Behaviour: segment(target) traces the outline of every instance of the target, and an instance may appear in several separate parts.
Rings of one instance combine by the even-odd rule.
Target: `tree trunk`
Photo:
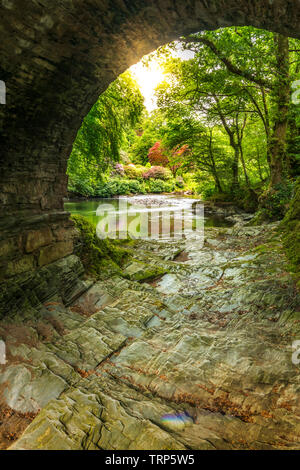
[[[238,169],[239,155],[240,155],[239,148],[238,144],[235,143],[231,145],[234,149],[234,157],[231,168],[232,168],[232,181],[231,190],[234,194],[239,188],[239,181],[238,177],[239,173]]]
[[[300,162],[298,158],[297,158],[300,153],[300,126],[297,120],[297,110],[293,109],[291,113],[289,113],[289,121],[287,137],[287,168],[289,176],[295,178],[300,176]]]
[[[224,128],[227,133],[229,137],[230,146],[234,149],[234,157],[231,168],[232,168],[232,181],[231,190],[234,194],[239,188],[239,181],[238,177],[239,171],[238,165],[239,159],[239,147],[237,141],[236,143],[235,135],[234,131],[230,127],[226,120],[225,116],[221,109],[220,102],[216,95],[214,95],[214,99],[217,105],[218,113]]]
[[[257,164],[259,175],[261,182],[265,181],[264,180],[263,175],[262,177],[262,172],[260,160],[260,154],[258,148],[257,150]]]
[[[240,154],[240,156],[243,168],[244,175],[245,177],[246,185],[249,189],[251,188],[250,181],[248,175],[246,166],[243,154],[243,150],[241,142],[239,142]]]
[[[278,75],[274,91],[275,93],[275,117],[272,136],[270,142],[270,156],[271,160],[270,165],[271,174],[270,183],[270,189],[281,182],[285,177],[287,164],[286,147],[286,138],[288,122],[288,117],[290,94],[289,61],[289,42],[288,38],[276,33],[274,36],[276,47],[277,67]]]
[[[213,153],[212,142],[212,130],[210,130],[209,147],[209,152],[212,168],[211,166],[212,172],[212,174],[215,181],[215,183],[219,193],[223,193],[223,191],[220,180],[218,175],[214,157]]]
[[[240,155],[241,160],[244,174],[246,183],[246,185],[249,189],[251,188],[250,181],[248,175],[244,158],[242,141],[243,142],[244,131],[247,121],[247,115],[245,114],[242,126],[239,129],[239,116],[237,113],[236,118],[236,124],[237,138]]]
[[[215,183],[219,193],[223,193],[223,191],[219,177],[217,171],[216,172],[216,168],[213,164],[212,169],[212,174],[215,181]]]

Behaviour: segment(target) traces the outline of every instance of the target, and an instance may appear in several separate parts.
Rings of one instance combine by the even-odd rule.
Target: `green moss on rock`
[[[251,221],[250,225],[259,225],[263,224],[267,222],[272,222],[281,220],[285,215],[294,190],[294,183],[290,181],[285,181],[279,184],[278,184],[271,188],[268,188],[259,198],[259,209]]]
[[[280,225],[283,235],[283,244],[285,252],[290,262],[291,267],[292,271],[296,273],[299,280],[300,280],[300,178],[298,178],[295,187],[295,193],[293,198],[289,209],[285,217]]]
[[[169,269],[155,265],[147,264],[135,259],[129,266],[127,266],[123,274],[127,278],[133,281],[143,282],[144,281],[149,281],[157,278],[167,273]]]
[[[96,227],[84,217],[79,215],[73,215],[72,219],[75,223],[75,225],[79,232],[78,240],[76,244],[75,251],[80,258],[85,268],[86,272],[98,278],[102,278],[114,274],[121,274],[121,267],[126,260],[130,257],[131,251],[122,247],[120,243],[116,240],[99,239],[96,233]]]

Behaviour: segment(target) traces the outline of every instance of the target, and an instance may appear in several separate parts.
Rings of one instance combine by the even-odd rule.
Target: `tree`
[[[189,144],[183,144],[185,145],[175,147],[169,154],[168,161],[168,166],[172,173],[174,178],[176,177],[178,171],[183,165],[186,157],[191,151],[188,145]]]
[[[169,162],[169,160],[166,154],[165,155],[165,150],[162,148],[161,143],[162,142],[158,141],[150,149],[148,153],[148,159],[151,164],[151,165],[160,166],[167,166]]]
[[[274,120],[273,131],[270,143],[270,151],[271,159],[270,166],[271,174],[270,183],[271,187],[278,185],[286,175],[287,167],[286,144],[286,140],[288,121],[289,104],[291,91],[289,73],[289,39],[286,37],[275,33],[274,38],[276,53],[276,68],[277,72],[272,90],[274,103]]]
[[[174,177],[176,177],[177,172],[182,165],[185,157],[190,151],[188,144],[185,144],[181,146],[179,145],[172,149],[167,148],[162,146],[161,142],[156,142],[153,147],[149,151],[148,156],[149,162],[153,165],[160,165],[166,167],[170,169]]]
[[[214,32],[200,33],[190,38],[183,38],[185,45],[190,45],[199,52],[203,52],[203,48],[208,49],[217,60],[221,67],[225,66],[227,72],[239,79],[240,86],[244,88],[260,117],[264,122],[268,145],[267,154],[270,166],[270,186],[273,187],[285,179],[287,166],[286,141],[290,95],[291,91],[290,84],[289,39],[284,36],[254,29],[255,28],[229,28]],[[270,121],[268,105],[266,98],[267,94],[272,108],[272,130],[270,130]],[[258,91],[261,95],[261,104],[257,98]]]
[[[130,72],[125,72],[114,82],[109,87],[99,98],[88,114],[85,118],[75,140],[71,154],[68,163],[68,173],[71,184],[86,184],[88,193],[101,180],[104,173],[112,162],[119,161],[121,148],[127,145],[128,136],[132,136],[132,131],[141,117],[143,110],[143,98],[137,85],[132,77]]]
[[[146,165],[148,162],[148,157],[149,149],[154,146],[155,143],[161,140],[164,134],[166,125],[164,115],[158,110],[151,112],[151,116],[144,112],[138,129],[135,134],[135,137],[132,142],[129,149],[129,154],[131,158],[134,163],[139,164]]]

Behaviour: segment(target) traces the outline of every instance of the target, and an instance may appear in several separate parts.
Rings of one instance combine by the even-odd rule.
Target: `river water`
[[[193,234],[202,234],[204,227],[230,227],[233,223],[218,215],[206,215],[203,201],[190,197],[171,195],[140,195],[136,196],[121,196],[117,198],[109,198],[65,203],[65,209],[73,214],[79,214],[85,216],[91,222],[97,226],[97,234],[102,238],[127,238],[128,234],[132,238],[158,239],[165,240],[176,238],[185,238]]]

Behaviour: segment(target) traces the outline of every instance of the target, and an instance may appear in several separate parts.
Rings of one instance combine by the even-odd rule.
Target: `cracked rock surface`
[[[299,297],[286,266],[275,224],[256,228],[239,225],[232,228],[207,228],[204,245],[198,237],[168,242],[140,241],[136,242],[134,262],[125,269],[134,277],[135,269],[140,270],[143,261],[168,271],[159,278],[144,283],[115,276],[108,280],[95,283],[68,308],[58,298],[46,304],[33,316],[24,319],[21,314],[0,323],[0,337],[5,337],[8,351],[6,364],[0,367],[0,391],[1,403],[16,412],[35,417],[20,437],[7,444],[14,449],[300,449],[300,369],[292,361],[292,342],[300,338],[300,308]],[[167,421],[163,415],[187,412],[192,419]]]

